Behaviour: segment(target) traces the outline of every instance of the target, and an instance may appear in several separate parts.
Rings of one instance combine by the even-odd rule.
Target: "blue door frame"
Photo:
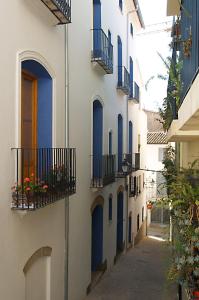
[[[129,153],[131,153],[132,155],[133,151],[133,125],[131,121],[129,121]]]
[[[122,171],[122,167],[123,151],[123,119],[121,115],[118,115],[118,171],[120,172]]]
[[[39,63],[33,60],[27,60],[22,63],[22,70],[29,72],[37,78],[38,82],[38,88],[37,92],[38,96],[38,101],[37,122],[37,134],[38,148],[52,148],[52,79],[50,75],[44,67]]]
[[[93,29],[94,27],[93,36],[93,41],[94,53],[94,57],[100,57],[102,56],[101,41],[101,31],[100,33],[101,27],[101,1],[99,0],[93,0]]]
[[[93,176],[96,178],[101,178],[102,174],[102,161],[103,143],[103,108],[100,102],[101,101],[95,100],[93,103]]]
[[[117,201],[117,252],[121,252],[123,249],[123,192],[119,192],[118,194]]]
[[[92,272],[94,272],[98,270],[103,261],[103,208],[101,205],[97,205],[94,210],[92,214],[92,251],[91,256],[92,254],[91,262],[91,266]]]
[[[123,78],[122,73],[122,42],[120,37],[118,35],[118,85],[121,86],[122,86],[122,76]]]

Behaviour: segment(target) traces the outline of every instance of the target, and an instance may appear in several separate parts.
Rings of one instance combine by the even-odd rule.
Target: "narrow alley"
[[[161,237],[165,230],[154,226],[148,229],[148,237],[146,237],[137,245],[120,258],[117,263],[110,272],[107,272],[99,283],[95,287],[86,300],[176,300],[177,298],[176,294],[177,290],[174,286],[171,287],[166,278],[166,271],[168,266],[170,254],[165,241]]]

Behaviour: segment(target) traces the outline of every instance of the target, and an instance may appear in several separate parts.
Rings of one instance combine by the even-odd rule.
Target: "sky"
[[[165,26],[170,27],[172,23],[171,24],[172,19],[167,17],[166,16],[166,0],[139,0],[139,2],[143,17],[146,28],[146,31],[137,35],[138,43],[137,55],[144,85],[152,76],[157,76],[157,74],[166,75],[166,70],[163,63],[158,55],[158,52],[165,58],[171,55],[169,45],[171,41],[170,32],[162,30]],[[167,82],[159,79],[152,79],[148,85],[147,92],[143,94],[144,106],[146,109],[158,111],[158,109],[161,105],[164,98],[166,96]],[[170,22],[170,23],[164,24],[164,22]],[[154,26],[151,24],[158,24]],[[151,31],[156,31],[154,32],[148,33]],[[157,30],[161,30],[160,32]]]

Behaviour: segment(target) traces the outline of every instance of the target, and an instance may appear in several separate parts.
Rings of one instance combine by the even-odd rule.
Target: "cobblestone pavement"
[[[98,284],[87,297],[86,300],[177,300],[176,292],[177,290],[175,286],[170,286],[166,279],[166,271],[170,255],[165,242],[160,240],[163,232],[161,229],[156,230],[153,226],[148,234],[149,236],[145,238],[136,246],[125,254],[121,256],[116,265],[112,269],[111,271],[106,273]],[[153,235],[156,238],[149,237]]]

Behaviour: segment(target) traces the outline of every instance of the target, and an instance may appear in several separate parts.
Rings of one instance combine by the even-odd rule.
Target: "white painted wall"
[[[64,287],[64,201],[60,201],[52,205],[27,214],[22,218],[17,212],[13,212],[10,208],[11,202],[11,188],[15,182],[15,167],[14,162],[15,154],[10,148],[20,146],[19,140],[20,124],[18,123],[20,96],[20,82],[19,57],[22,52],[24,57],[27,53],[27,57],[34,52],[34,57],[40,58],[47,63],[53,74],[54,78],[54,146],[65,146],[65,140],[64,134],[65,130],[64,118],[65,114],[64,107],[65,84],[64,79],[64,27],[54,27],[55,20],[41,1],[21,0],[3,2],[0,13],[1,24],[0,28],[1,44],[0,68],[1,91],[0,103],[1,107],[0,112],[0,136],[1,140],[0,181],[0,239],[1,243],[0,250],[0,298],[7,300],[25,300],[25,277],[23,273],[23,268],[25,264],[35,251],[41,247],[48,246],[52,248],[51,279],[51,299],[63,299]]]
[[[108,1],[102,0],[102,28],[107,35],[109,29],[112,35],[112,41],[114,49],[114,71],[113,75],[105,75],[101,68],[96,64],[91,63],[92,39],[92,1],[86,2],[75,0],[73,2],[73,21],[69,29],[69,56],[70,84],[69,88],[70,94],[70,146],[77,148],[77,193],[71,197],[70,204],[70,233],[69,256],[69,300],[79,300],[85,298],[86,290],[91,281],[91,206],[96,197],[101,194],[104,198],[104,232],[103,259],[107,259],[108,269],[113,263],[116,252],[116,245],[117,191],[120,186],[124,186],[124,179],[117,179],[115,183],[97,191],[90,190],[91,170],[92,138],[92,104],[95,99],[99,99],[103,102],[104,124],[103,132],[104,132],[103,148],[104,154],[108,154],[108,133],[110,129],[113,131],[113,153],[117,155],[117,118],[118,114],[122,114],[123,118],[124,132],[124,143],[123,152],[127,153],[127,118],[128,114],[127,109],[128,102],[127,97],[116,89],[117,83],[117,35],[121,37],[123,48],[123,65],[129,69],[129,57],[127,57],[127,18],[124,0],[124,11],[121,12],[118,1],[112,0]],[[111,223],[108,220],[108,197],[111,192],[113,195],[113,219]],[[126,209],[127,197],[126,192],[124,192],[124,232],[123,236],[126,237],[126,231],[127,207]],[[130,41],[128,52],[134,59],[134,48]],[[136,23],[136,13],[133,13],[133,19]],[[132,39],[130,35],[128,39]]]

